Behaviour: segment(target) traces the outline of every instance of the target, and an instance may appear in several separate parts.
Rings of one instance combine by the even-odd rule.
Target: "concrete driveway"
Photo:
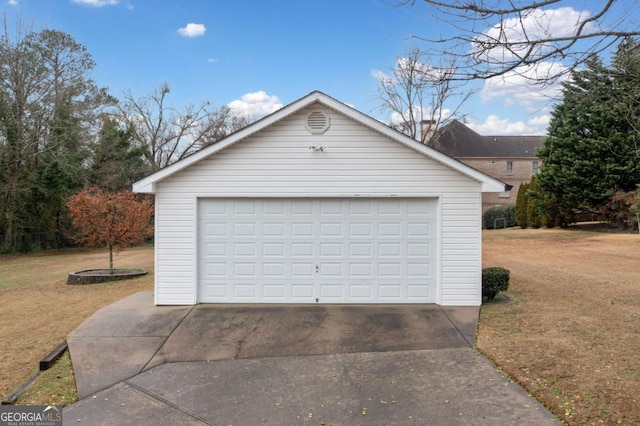
[[[496,369],[488,360],[473,348],[478,315],[478,307],[443,307],[432,305],[200,305],[193,307],[155,307],[152,293],[139,293],[98,311],[67,337],[81,400],[64,410],[64,424],[184,424],[239,425],[271,424],[284,425],[309,424],[326,425],[483,424],[523,424],[540,425],[558,423],[552,415]]]

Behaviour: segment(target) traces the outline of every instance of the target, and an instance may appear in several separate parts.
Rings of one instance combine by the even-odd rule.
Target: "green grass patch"
[[[79,400],[71,360],[67,349],[60,358],[56,361],[52,367],[47,370],[42,372],[36,380],[18,399],[15,405],[54,405],[67,406]]]

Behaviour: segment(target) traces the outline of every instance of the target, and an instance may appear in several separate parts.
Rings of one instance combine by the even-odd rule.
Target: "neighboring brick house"
[[[459,121],[455,120],[438,130],[433,137],[429,138],[427,145],[456,159],[513,187],[511,191],[500,193],[483,193],[483,212],[489,208],[498,205],[515,203],[520,184],[529,182],[532,176],[538,172],[541,161],[535,154],[536,149],[542,146],[544,136],[483,136],[477,133]],[[423,133],[428,137],[429,127],[429,122],[423,124]]]

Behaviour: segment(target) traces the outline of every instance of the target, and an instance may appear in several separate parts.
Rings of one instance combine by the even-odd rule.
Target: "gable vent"
[[[321,134],[325,132],[329,127],[330,123],[330,119],[328,115],[322,111],[313,111],[307,116],[305,125],[308,131],[313,134]]]

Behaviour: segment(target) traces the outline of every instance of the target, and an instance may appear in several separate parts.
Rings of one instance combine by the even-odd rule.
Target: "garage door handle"
[[[315,272],[318,273],[319,271],[319,266],[317,265],[315,265]]]

